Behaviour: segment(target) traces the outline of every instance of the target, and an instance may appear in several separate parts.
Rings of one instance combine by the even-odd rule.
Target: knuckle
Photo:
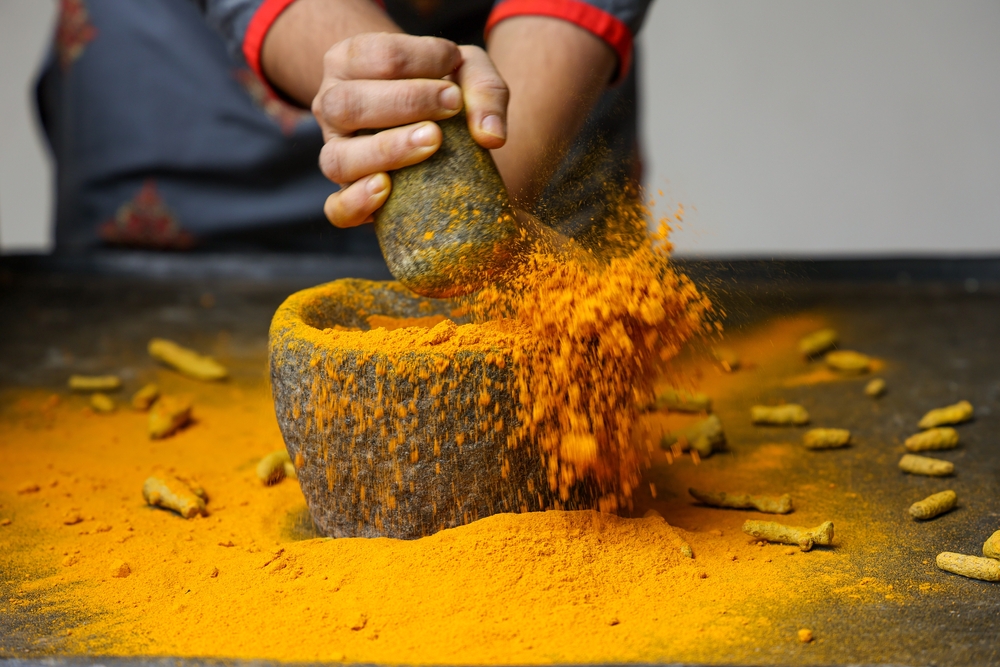
[[[335,183],[341,184],[345,182],[345,167],[343,155],[343,146],[338,142],[328,142],[320,152],[319,165],[322,172],[326,178]]]
[[[399,79],[405,72],[409,59],[404,51],[398,44],[387,41],[382,41],[373,49],[371,65],[373,78],[386,79]]]
[[[358,120],[359,104],[351,87],[344,84],[338,84],[329,88],[323,93],[320,104],[320,115],[324,121],[336,128],[347,129],[354,129]]]
[[[376,135],[377,141],[375,141],[374,152],[377,156],[379,164],[388,165],[394,164],[404,157],[409,151],[406,135],[403,131],[385,131]]]
[[[508,88],[502,80],[490,77],[476,82],[470,86],[472,94],[477,102],[481,105],[504,110],[508,105],[510,93]]]

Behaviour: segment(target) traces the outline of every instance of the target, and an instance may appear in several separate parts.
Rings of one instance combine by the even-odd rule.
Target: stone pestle
[[[528,234],[516,217],[503,182],[489,151],[478,145],[469,133],[465,113],[456,116],[438,123],[443,133],[442,145],[431,157],[420,163],[391,172],[392,190],[386,202],[375,214],[375,230],[390,272],[405,286],[420,295],[437,298],[453,297],[471,293],[500,278],[528,246]]]

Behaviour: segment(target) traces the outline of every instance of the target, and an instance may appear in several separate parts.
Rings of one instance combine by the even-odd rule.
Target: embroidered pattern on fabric
[[[61,68],[65,71],[83,54],[87,44],[97,36],[97,30],[90,21],[89,13],[83,0],[61,0],[55,42],[58,60]]]
[[[267,87],[251,69],[239,69],[234,72],[234,76],[248,93],[255,104],[268,116],[277,123],[284,135],[289,136],[294,132],[298,123],[311,114],[287,103],[278,97],[271,89]]]
[[[154,179],[147,179],[138,193],[133,199],[120,206],[114,218],[108,220],[99,227],[99,235],[105,241],[112,244],[134,247],[183,250],[191,247],[194,243],[194,237],[182,229],[176,217],[159,194]]]

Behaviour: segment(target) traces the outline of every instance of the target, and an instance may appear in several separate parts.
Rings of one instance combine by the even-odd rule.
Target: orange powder
[[[598,507],[607,512],[627,505],[640,475],[639,459],[630,443],[637,402],[650,393],[652,381],[663,363],[673,358],[689,338],[703,331],[709,303],[688,279],[670,268],[665,251],[646,243],[627,256],[613,258],[606,264],[582,261],[562,255],[535,254],[509,283],[484,289],[470,300],[477,318],[509,318],[525,327],[532,334],[519,342],[512,355],[517,375],[519,437],[536,442],[544,453],[549,488],[566,501],[575,483],[591,484],[597,487]]]
[[[393,331],[397,329],[415,327],[426,328],[430,328],[447,319],[442,315],[435,315],[420,317],[401,318],[382,315],[371,315],[365,318],[371,329],[383,328],[389,331]]]
[[[41,641],[19,649],[0,636],[2,655],[81,654],[229,658],[405,664],[543,664],[585,662],[815,663],[836,661],[840,646],[828,640],[827,618],[844,603],[858,619],[883,619],[887,606],[909,604],[961,584],[916,572],[899,582],[897,533],[873,522],[869,504],[882,501],[815,484],[810,455],[793,443],[740,447],[736,456],[717,456],[698,465],[686,458],[667,465],[661,452],[634,495],[637,515],[651,506],[683,529],[671,530],[660,518],[632,519],[590,512],[539,512],[499,515],[415,541],[380,539],[319,539],[309,530],[303,497],[293,479],[265,487],[253,472],[259,458],[282,446],[269,390],[259,373],[263,355],[238,362],[220,354],[234,374],[229,384],[202,384],[159,368],[141,381],[156,381],[167,395],[187,393],[195,397],[194,424],[168,439],[149,441],[145,414],[122,409],[111,415],[94,415],[82,395],[53,400],[43,391],[0,394],[0,510],[4,579],[0,583],[0,613],[12,618],[34,608],[56,615],[49,633],[42,617],[24,617]],[[805,554],[782,546],[755,546],[739,529],[753,513],[699,507],[686,498],[687,486],[792,492],[798,504],[793,523],[812,525],[832,516],[837,522],[838,546]],[[764,384],[770,386],[801,369],[794,342],[816,322],[794,320],[766,328],[738,349],[758,366],[754,374],[719,374],[712,365],[687,364],[683,371],[725,411]],[[189,520],[143,504],[141,482],[158,466],[196,474],[210,496],[208,517]],[[872,550],[890,555],[860,573],[854,559]],[[800,627],[812,627],[818,640],[806,648],[795,636]],[[693,547],[695,559],[681,557],[676,533]],[[654,482],[659,492],[654,500],[642,488]]]

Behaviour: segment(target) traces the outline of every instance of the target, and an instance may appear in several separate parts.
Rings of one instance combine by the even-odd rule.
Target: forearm
[[[498,23],[489,34],[488,52],[511,91],[507,118],[508,128],[507,143],[492,152],[511,195],[520,207],[530,208],[546,185],[596,102],[611,81],[617,61],[615,53],[603,40],[567,21],[547,17],[526,16],[511,18]]]
[[[370,32],[401,32],[400,28],[371,0],[295,0],[275,21],[262,44],[261,63],[264,74],[270,84],[304,107],[309,107],[323,80],[323,60],[326,53],[334,44],[354,35]]]

